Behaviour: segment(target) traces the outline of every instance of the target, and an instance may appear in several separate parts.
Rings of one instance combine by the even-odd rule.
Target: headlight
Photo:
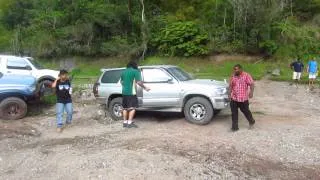
[[[227,88],[217,88],[216,90],[217,94],[222,95],[227,94]]]

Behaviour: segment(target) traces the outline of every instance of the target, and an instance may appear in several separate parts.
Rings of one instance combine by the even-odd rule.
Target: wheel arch
[[[4,100],[8,98],[18,98],[26,102],[28,98],[24,95],[22,94],[14,94],[8,93],[10,94],[0,94],[0,103]]]
[[[182,104],[182,110],[184,109],[187,102],[189,100],[196,97],[201,97],[207,99],[210,103],[213,109],[214,109],[213,103],[212,103],[211,99],[207,96],[203,94],[198,94],[194,93],[196,94],[189,94],[184,97]]]
[[[38,83],[43,82],[41,81],[48,80],[53,81],[56,79],[52,76],[43,76],[38,79]]]
[[[107,107],[109,107],[111,101],[116,98],[123,97],[122,94],[113,94],[109,96],[106,103]]]

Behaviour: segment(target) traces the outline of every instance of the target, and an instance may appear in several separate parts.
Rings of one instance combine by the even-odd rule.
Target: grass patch
[[[293,72],[289,67],[290,61],[285,61],[287,62],[270,62],[270,64],[273,68],[280,68],[281,71],[280,76],[272,76],[270,79],[274,81],[282,81],[291,82],[292,80]],[[309,80],[308,78],[308,74],[307,72],[303,72],[300,83],[305,84],[307,84]],[[304,60],[303,63],[305,65],[305,69],[307,67],[308,61],[306,60]]]
[[[180,67],[192,74],[197,78],[204,79],[215,79],[220,80],[229,79],[234,65],[239,63],[243,66],[245,71],[249,72],[255,80],[259,80],[276,68],[281,68],[281,75],[276,77],[271,77],[272,80],[279,81],[291,81],[292,73],[291,69],[288,67],[289,61],[261,61],[257,63],[248,61],[238,61],[230,59],[226,61],[220,62],[213,61],[208,58],[190,58],[168,57],[150,57],[145,60],[140,62],[141,65],[175,65]],[[115,57],[111,58],[75,58],[75,67],[76,73],[73,83],[77,84],[92,83],[101,75],[100,69],[105,68],[112,68],[125,67],[128,61],[128,58],[118,58]],[[42,63],[45,67],[55,69],[59,69],[60,65],[60,61],[56,60],[43,60]],[[304,76],[304,81],[306,81],[308,77]]]
[[[233,60],[222,62],[214,62],[209,59],[193,58],[168,58],[156,57],[152,57],[147,59],[143,62],[143,65],[162,65],[167,64],[179,66],[190,73],[194,74],[196,78],[207,79],[215,79],[220,80],[227,79],[231,76],[233,67],[234,65],[239,63],[239,61],[233,61]],[[256,64],[248,62],[241,62],[245,70],[252,75],[254,79],[258,80],[262,78],[266,73],[266,68],[269,64],[264,62],[256,63]]]
[[[52,105],[56,104],[56,96],[55,95],[52,95],[48,96],[44,96],[42,97],[42,101],[43,103],[48,105]]]

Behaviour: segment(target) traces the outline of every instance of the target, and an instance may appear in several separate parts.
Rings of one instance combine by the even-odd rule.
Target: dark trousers
[[[251,125],[255,123],[255,120],[254,120],[251,112],[249,108],[249,101],[241,102],[237,102],[232,100],[230,103],[232,115],[232,128],[233,130],[237,130],[238,128],[238,109],[240,109],[243,114],[244,114],[246,118],[249,122]]]

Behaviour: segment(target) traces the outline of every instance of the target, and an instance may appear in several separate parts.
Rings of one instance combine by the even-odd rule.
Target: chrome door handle
[[[7,71],[7,73],[11,73],[11,71]]]

